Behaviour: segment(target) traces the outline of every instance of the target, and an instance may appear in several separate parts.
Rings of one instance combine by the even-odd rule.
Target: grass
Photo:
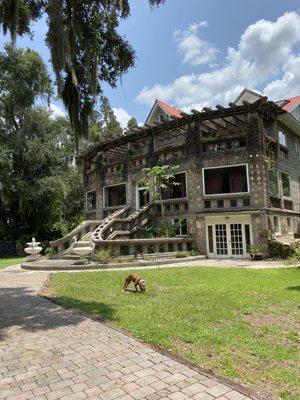
[[[150,343],[157,344],[217,373],[249,386],[262,394],[278,399],[295,400],[300,398],[299,324],[299,269],[276,269],[256,270],[234,269],[190,268],[143,270],[142,274],[148,285],[147,293],[140,294],[121,292],[125,271],[54,274],[47,290],[63,304],[102,318],[111,324],[117,326]]]
[[[21,263],[25,261],[27,259],[25,258],[17,257],[19,258],[0,258],[0,269],[2,269],[12,265]]]

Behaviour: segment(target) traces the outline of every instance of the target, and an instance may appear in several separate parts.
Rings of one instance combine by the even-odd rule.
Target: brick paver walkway
[[[229,386],[196,371],[105,325],[72,311],[67,311],[36,295],[48,275],[40,272],[28,272],[1,270],[0,278],[0,399],[15,400],[34,399],[38,400],[73,399],[134,400],[143,399],[154,400],[158,399],[179,400],[191,399],[198,400],[245,400],[250,399]]]

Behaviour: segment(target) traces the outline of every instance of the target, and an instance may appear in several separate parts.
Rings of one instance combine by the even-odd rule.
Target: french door
[[[250,236],[250,224],[238,223],[216,223],[207,225],[207,232],[208,254],[215,257],[222,257],[226,258],[231,257],[235,257],[239,258],[244,257],[248,254],[248,249],[250,245],[251,241]]]

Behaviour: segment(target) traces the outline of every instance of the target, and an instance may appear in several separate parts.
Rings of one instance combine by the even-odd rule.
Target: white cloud
[[[242,35],[237,48],[228,48],[225,64],[221,67],[207,73],[184,75],[166,85],[156,84],[152,87],[145,87],[138,95],[136,99],[139,103],[151,105],[156,98],[171,102],[182,109],[201,108],[208,105],[212,106],[218,103],[225,104],[231,101],[246,87],[253,89],[260,87],[265,87],[264,93],[269,95],[274,100],[292,95],[296,92],[300,93],[300,55],[294,55],[293,50],[295,45],[300,42],[300,16],[294,12],[288,12],[273,22],[265,20],[261,20],[249,26]],[[280,73],[283,79],[277,78]]]
[[[127,124],[130,119],[134,117],[127,112],[127,111],[122,108],[113,108],[113,111],[118,121],[123,129],[127,127]],[[142,123],[138,123],[138,125],[143,125]]]
[[[201,38],[198,33],[199,29],[203,27],[207,27],[207,21],[201,21],[203,22],[190,24],[187,30],[176,30],[173,36],[178,45],[178,51],[184,55],[183,62],[195,66],[205,64],[211,65],[215,61],[218,51],[214,45],[202,39]]]
[[[283,66],[283,74],[282,79],[275,80],[271,82],[265,87],[264,91],[264,95],[265,95],[272,99],[278,100],[292,97],[299,96],[300,92],[300,55],[292,55],[289,59]]]
[[[62,107],[63,106],[58,105],[54,103],[50,103],[50,107],[49,107],[51,112],[53,113],[51,114],[52,118],[55,118],[61,116],[66,116],[66,112],[65,111]]]

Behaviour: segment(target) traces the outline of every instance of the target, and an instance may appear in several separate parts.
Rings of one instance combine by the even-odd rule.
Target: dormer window
[[[159,121],[162,123],[166,122],[168,119],[168,115],[164,113],[161,113],[159,117]]]

